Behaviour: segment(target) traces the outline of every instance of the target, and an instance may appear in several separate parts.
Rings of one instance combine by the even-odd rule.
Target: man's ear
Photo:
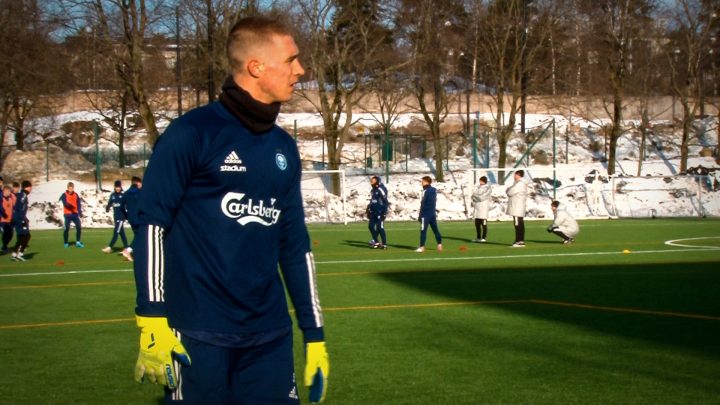
[[[263,72],[264,68],[264,64],[261,62],[255,59],[251,59],[247,64],[248,73],[253,77],[257,78],[261,76]]]

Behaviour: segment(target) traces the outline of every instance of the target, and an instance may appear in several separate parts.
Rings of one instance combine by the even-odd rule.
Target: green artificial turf
[[[659,219],[581,221],[581,233],[574,245],[562,245],[556,236],[544,232],[549,221],[527,221],[526,249],[510,249],[514,231],[510,223],[490,222],[489,244],[473,244],[474,230],[470,222],[440,223],[445,251],[438,253],[431,233],[425,254],[414,253],[420,235],[417,223],[387,223],[389,250],[369,250],[366,224],[310,226],[331,362],[327,404],[705,404],[720,403],[720,232],[720,221],[709,219]],[[134,287],[130,264],[117,255],[99,252],[112,235],[110,230],[85,230],[86,248],[63,248],[61,231],[34,231],[26,263],[11,262],[8,255],[0,257],[0,404],[157,404],[162,394],[158,387],[132,381],[138,335],[133,319]],[[303,369],[301,335],[296,332],[296,367],[300,382]],[[302,399],[308,392],[301,387]]]

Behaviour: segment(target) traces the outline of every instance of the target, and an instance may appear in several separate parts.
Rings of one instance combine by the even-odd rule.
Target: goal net
[[[669,176],[616,177],[612,179],[613,202],[616,216],[636,218],[649,217],[684,217],[699,216],[704,217],[718,211],[711,206],[718,205],[719,192],[713,185],[708,176],[692,175],[676,175]]]
[[[301,187],[303,199],[306,221],[312,223],[340,223],[347,224],[346,197],[346,182],[344,170],[308,170],[302,172]]]

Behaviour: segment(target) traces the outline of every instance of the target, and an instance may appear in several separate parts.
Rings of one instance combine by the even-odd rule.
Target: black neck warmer
[[[232,76],[229,75],[222,87],[222,92],[219,99],[223,106],[226,108],[254,134],[260,134],[269,131],[274,125],[280,110],[280,103],[265,104],[256,100],[246,91],[238,86],[234,81]]]

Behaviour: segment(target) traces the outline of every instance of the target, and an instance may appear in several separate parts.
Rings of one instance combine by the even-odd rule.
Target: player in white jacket
[[[490,206],[492,189],[488,182],[487,176],[483,176],[479,179],[479,183],[474,191],[471,198],[473,203],[474,213],[474,221],[476,232],[476,238],[471,241],[475,243],[482,243],[486,242],[487,234],[487,219]]]
[[[524,218],[526,211],[526,201],[528,192],[527,185],[523,180],[524,174],[524,170],[517,170],[514,174],[514,184],[508,188],[507,187],[506,193],[509,198],[506,213],[512,216],[515,230],[515,241],[512,245],[512,247],[525,247],[525,233]]]
[[[559,201],[553,201],[551,204],[551,208],[554,213],[554,222],[547,228],[548,232],[553,233],[562,238],[564,244],[572,244],[579,232],[579,226],[577,222]]]

